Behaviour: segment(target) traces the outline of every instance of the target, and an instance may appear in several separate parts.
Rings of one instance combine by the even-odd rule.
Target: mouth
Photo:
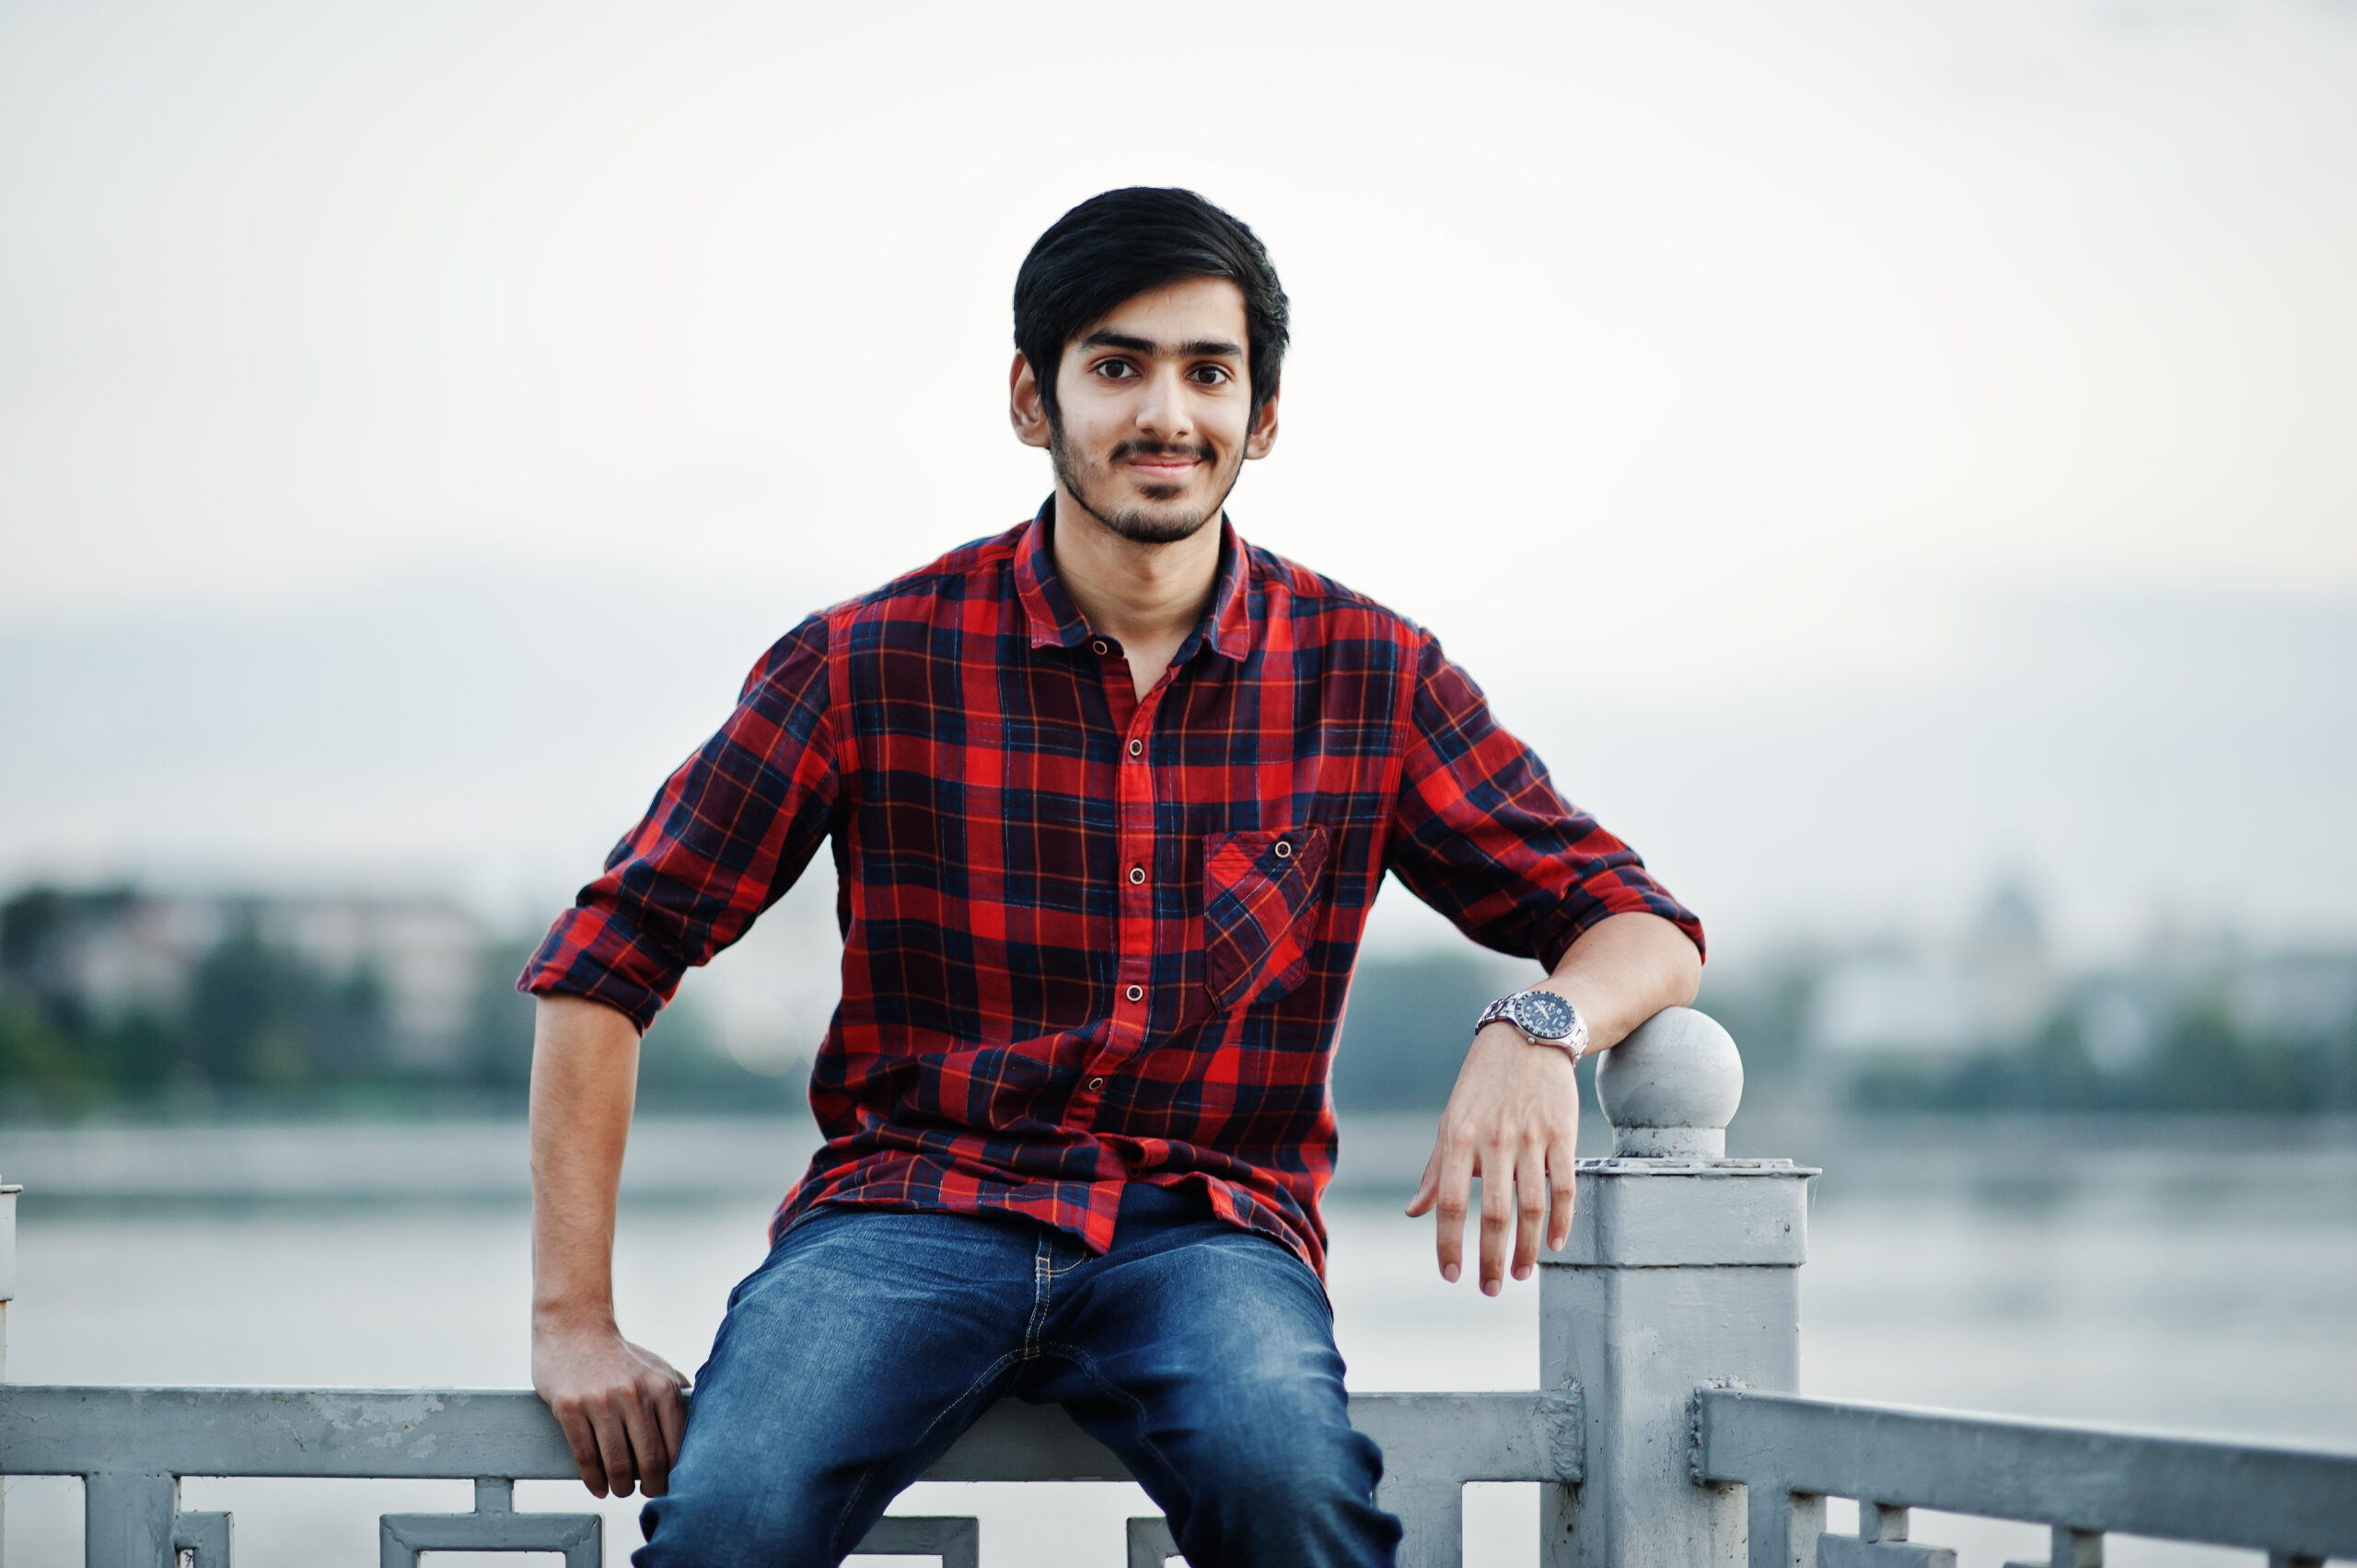
[[[1208,460],[1209,453],[1181,449],[1144,450],[1133,448],[1114,453],[1116,462],[1129,469],[1143,480],[1161,483],[1183,482],[1199,467]]]
[[[1160,481],[1173,481],[1182,479],[1197,466],[1193,459],[1132,459],[1129,466],[1144,478]]]

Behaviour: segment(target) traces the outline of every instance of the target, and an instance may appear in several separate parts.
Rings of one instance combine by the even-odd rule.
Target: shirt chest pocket
[[[1328,851],[1327,830],[1315,825],[1297,829],[1204,835],[1204,973],[1209,1000],[1215,1010],[1283,996],[1300,983],[1306,972],[1309,943],[1317,929],[1317,894]]]

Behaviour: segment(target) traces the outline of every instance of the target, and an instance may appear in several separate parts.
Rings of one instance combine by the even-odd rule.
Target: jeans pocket
[[[1326,828],[1311,825],[1298,828],[1204,835],[1204,975],[1210,1001],[1214,1011],[1283,996],[1306,976],[1309,942],[1317,927],[1317,897],[1329,846]]]

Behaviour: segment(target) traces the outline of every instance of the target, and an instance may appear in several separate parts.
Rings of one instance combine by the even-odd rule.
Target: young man
[[[532,1080],[535,1384],[561,1420],[592,1492],[645,1490],[644,1568],[830,1564],[998,1397],[1058,1402],[1125,1460],[1197,1565],[1391,1562],[1399,1527],[1372,1504],[1381,1457],[1350,1427],[1326,1297],[1318,1199],[1336,1154],[1328,1069],[1364,916],[1387,871],[1489,947],[1542,961],[1550,976],[1481,1016],[1410,1214],[1436,1212],[1440,1270],[1457,1279],[1471,1177],[1481,1176],[1480,1278],[1491,1295],[1568,1235],[1578,1112],[1573,1062],[1696,992],[1701,932],[1627,848],[1564,801],[1430,635],[1397,614],[1237,538],[1222,509],[1242,465],[1274,444],[1288,304],[1264,250],[1245,226],[1187,191],[1123,190],[1084,202],[1041,237],[1017,275],[1010,413],[1019,439],[1051,454],[1055,491],[1032,520],[803,621],[756,666],[727,723],[680,769],[550,935],[520,982],[541,999]],[[736,1291],[683,1424],[678,1372],[620,1336],[610,1303],[610,1237],[640,1033],[690,968],[730,943],[800,875],[823,842],[837,872],[844,989],[809,1086],[824,1144],[772,1223],[770,1256]]]

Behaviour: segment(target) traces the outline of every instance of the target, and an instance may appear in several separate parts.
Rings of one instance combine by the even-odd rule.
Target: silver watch
[[[1556,993],[1529,988],[1490,1003],[1476,1020],[1475,1032],[1495,1021],[1509,1021],[1532,1042],[1562,1046],[1576,1063],[1588,1051],[1589,1027],[1573,1004]]]

